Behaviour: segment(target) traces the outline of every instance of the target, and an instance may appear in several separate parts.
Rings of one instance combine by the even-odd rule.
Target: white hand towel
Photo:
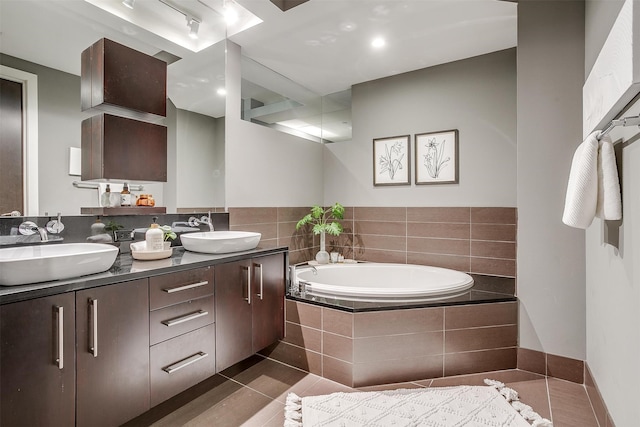
[[[598,195],[596,212],[596,216],[605,220],[620,220],[622,217],[622,209],[620,187],[615,154],[612,142],[609,136],[604,136],[600,141],[599,147],[598,168]]]
[[[584,142],[579,145],[574,155],[572,162],[566,194],[564,214],[562,220],[565,224],[572,227],[585,229],[589,227],[595,217],[596,211],[598,192],[598,175],[597,170],[599,141],[597,140],[598,130],[589,135]]]

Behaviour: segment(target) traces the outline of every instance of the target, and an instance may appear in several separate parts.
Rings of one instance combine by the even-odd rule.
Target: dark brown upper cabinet
[[[166,117],[166,94],[167,66],[166,62],[117,43],[103,38],[82,52],[81,57],[81,106],[83,111],[94,108],[113,113],[125,115],[133,115],[133,117],[153,121],[147,114]]]
[[[86,119],[82,121],[81,180],[115,179],[119,180],[167,182],[167,127],[159,125],[103,113]]]

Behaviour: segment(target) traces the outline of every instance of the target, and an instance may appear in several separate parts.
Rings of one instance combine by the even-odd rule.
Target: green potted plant
[[[333,206],[326,208],[316,205],[312,207],[310,212],[297,222],[296,231],[308,224],[313,224],[312,229],[313,233],[320,236],[320,250],[316,255],[316,261],[321,264],[326,264],[329,260],[329,255],[326,250],[325,241],[325,236],[327,233],[335,236],[339,236],[343,230],[341,223],[337,221],[344,219],[344,207],[340,204],[336,202]]]

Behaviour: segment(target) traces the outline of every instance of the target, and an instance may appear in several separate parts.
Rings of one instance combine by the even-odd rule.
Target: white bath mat
[[[381,427],[427,426],[434,427],[488,427],[547,427],[552,426],[551,422],[542,418],[529,407],[518,401],[517,392],[496,381],[485,380],[488,386],[437,387],[421,389],[402,389],[389,391],[371,392],[336,393],[320,396],[299,397],[292,393],[288,395],[285,410],[285,427],[304,426],[364,427],[362,426]]]

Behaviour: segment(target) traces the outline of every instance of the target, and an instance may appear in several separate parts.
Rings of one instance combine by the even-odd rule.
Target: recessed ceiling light
[[[222,87],[217,89],[217,94],[220,96],[225,96],[226,94],[226,88],[225,88]]]
[[[381,37],[377,37],[373,39],[371,43],[371,46],[375,48],[380,48],[384,46],[385,46],[386,42],[384,38]]]

